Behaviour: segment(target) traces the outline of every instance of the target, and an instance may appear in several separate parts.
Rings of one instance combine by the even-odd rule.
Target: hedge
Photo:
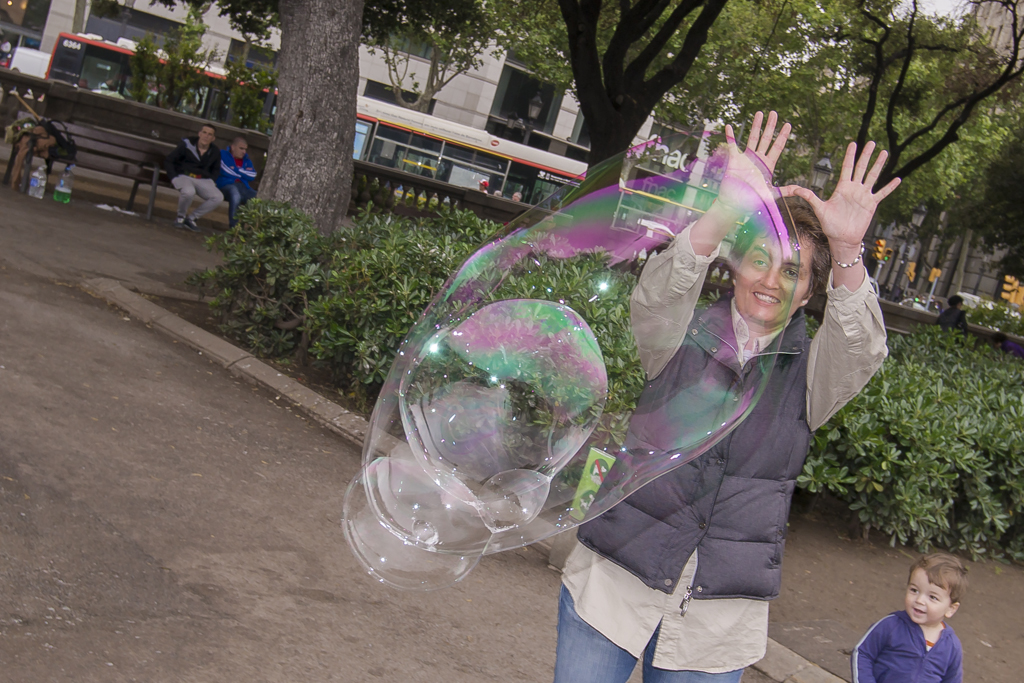
[[[890,356],[862,392],[815,434],[813,447],[797,484],[813,492],[828,490],[855,510],[862,524],[887,534],[893,543],[913,544],[923,550],[935,546],[964,551],[974,557],[1004,551],[1017,559],[1024,559],[1024,424],[1024,364],[976,339],[930,327],[919,328],[912,336],[889,336]]]
[[[974,340],[943,333],[934,326],[907,336],[890,336],[890,357],[862,393],[818,431],[798,485],[812,493],[827,491],[847,503],[865,527],[877,529],[896,542],[966,551],[973,556],[1005,553],[1024,560],[1024,397],[1021,363]],[[398,345],[443,283],[476,248],[502,228],[466,212],[443,208],[435,218],[413,220],[363,211],[352,225],[324,238],[306,217],[284,204],[254,200],[240,208],[236,227],[208,242],[225,257],[222,266],[193,276],[189,281],[216,294],[212,306],[222,314],[222,332],[263,356],[314,363],[330,371],[336,382],[369,409],[385,377]],[[609,375],[608,414],[627,413],[644,380],[628,328],[628,294],[636,277],[625,271],[613,290],[619,293],[590,303],[590,274],[605,267],[598,255],[584,255],[565,260],[551,260],[528,276],[507,278],[495,298],[525,296],[537,287],[550,288],[589,322],[601,347]]]

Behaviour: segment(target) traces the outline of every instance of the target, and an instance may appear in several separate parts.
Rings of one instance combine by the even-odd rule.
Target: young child
[[[943,622],[956,612],[967,586],[966,570],[960,560],[946,553],[935,553],[921,558],[911,566],[903,611],[894,612],[874,624],[857,645],[852,654],[853,683],[962,683],[962,648],[954,631]]]

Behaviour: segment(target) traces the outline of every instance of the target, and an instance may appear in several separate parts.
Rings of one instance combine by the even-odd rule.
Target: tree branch
[[[709,30],[723,10],[728,0],[706,0],[703,9],[688,31],[682,47],[673,63],[661,69],[644,84],[648,97],[642,104],[651,108],[662,98],[659,93],[663,93],[683,80],[696,59],[707,40]],[[643,72],[636,82],[642,82]],[[630,69],[638,63],[636,59]]]
[[[613,98],[621,93],[623,89],[626,57],[631,46],[642,38],[667,8],[672,0],[642,0],[630,9],[627,1],[620,1],[620,14],[619,21],[606,50],[602,63],[605,79],[606,89]]]
[[[882,186],[891,179],[897,177],[905,178],[935,158],[948,146],[959,140],[958,131],[967,121],[976,106],[1011,82],[1024,74],[1024,64],[1019,57],[1022,37],[1020,30],[1014,30],[1013,46],[1000,77],[981,90],[944,107],[928,126],[916,132],[905,140],[898,151],[900,153],[915,141],[937,128],[939,121],[958,106],[963,106],[960,112],[953,120],[941,138],[920,154],[904,165],[897,168],[900,154],[895,154],[889,158],[876,186]]]
[[[882,29],[883,34],[880,40],[874,41],[865,41],[874,46],[875,67],[871,75],[868,90],[868,99],[858,132],[856,141],[858,149],[863,149],[870,133],[870,129],[878,99],[878,92],[885,70],[884,47],[890,36],[890,27],[879,18],[864,9],[862,1],[861,8],[862,15]]]
[[[615,113],[607,97],[603,82],[596,32],[602,4],[602,0],[557,0],[566,26],[570,61],[576,82],[577,95],[585,118],[593,121],[597,117],[613,117]]]
[[[914,54],[914,28],[918,7],[917,0],[913,0],[912,9],[907,26],[907,44],[903,61],[897,81],[890,94],[886,114],[885,124],[888,146],[890,150],[895,148],[899,140],[899,135],[895,128],[895,114],[896,104],[904,87],[909,70]]]
[[[648,69],[655,59],[662,51],[669,40],[674,36],[682,22],[698,7],[704,4],[704,9],[687,33],[680,56],[685,53],[695,31],[699,34],[703,31],[703,36],[700,40],[693,55],[694,60],[707,39],[707,31],[728,0],[683,0],[673,11],[656,34],[626,68],[624,72],[625,83],[633,82],[640,83],[644,81]],[[717,9],[705,27],[697,27],[702,18],[706,18],[708,9],[717,5]],[[687,64],[682,76],[689,70],[689,64]],[[680,61],[677,55],[676,64]]]

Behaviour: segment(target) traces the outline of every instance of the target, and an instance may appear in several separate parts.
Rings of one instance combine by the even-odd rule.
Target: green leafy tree
[[[480,66],[482,59],[495,35],[497,11],[492,3],[480,3],[459,22],[451,25],[404,25],[399,31],[382,36],[371,35],[370,54],[379,54],[385,62],[396,103],[402,106],[426,113],[435,95],[456,77]],[[425,76],[417,68],[421,63],[413,54],[429,62]],[[502,48],[494,46],[490,52],[496,57],[502,53]]]
[[[901,215],[932,192],[947,200],[973,171],[984,167],[994,136],[996,141],[1007,133],[1000,111],[1020,94],[1020,77],[1024,69],[1024,27],[1013,21],[1008,48],[995,50],[969,13],[951,17],[927,15],[914,0],[909,5],[895,0],[833,0],[819,11],[788,14],[782,9],[775,37],[784,48],[766,57],[770,67],[759,69],[750,89],[742,87],[732,68],[723,91],[743,93],[735,107],[747,117],[753,108],[767,104],[782,111],[794,124],[797,150],[805,153],[797,165],[787,161],[788,176],[802,176],[823,153],[838,159],[849,139],[861,146],[873,139],[890,154],[879,180],[880,186],[895,177],[907,179],[932,166],[921,192],[901,188]],[[1017,0],[997,3],[1019,14]],[[959,141],[956,158],[940,159]],[[792,41],[802,39],[807,43],[801,51]]]
[[[278,106],[273,137],[260,189],[261,197],[288,202],[309,215],[323,234],[338,230],[347,212],[351,190],[358,76],[358,53],[361,34],[378,36],[396,32],[404,26],[430,24],[436,26],[455,24],[476,7],[473,0],[382,0],[364,5],[363,0],[220,0],[217,7],[243,35],[257,35],[275,25],[281,33],[278,61]],[[203,6],[201,0],[181,0],[181,4]],[[158,0],[172,7],[179,0]]]
[[[541,77],[560,85],[571,84],[590,131],[592,141],[589,162],[592,166],[627,149],[653,109],[690,74],[728,0],[673,0],[606,3],[601,0],[558,0],[558,15],[554,16],[551,4],[540,0],[524,0],[506,26],[509,47]],[[562,64],[570,66],[570,79]]]
[[[981,176],[980,181],[970,190],[966,190],[952,212],[954,220],[965,228],[972,229],[990,249],[1007,249],[1001,265],[1005,272],[1019,276],[1024,275],[1024,205],[1021,201],[1021,189],[1024,185],[1024,127],[1018,127],[1003,145],[997,147],[998,153]]]
[[[228,64],[226,73],[229,113],[230,111],[229,123],[237,127],[265,131],[270,123],[263,115],[265,91],[272,91],[277,82],[277,74],[274,70],[257,67],[247,67],[242,59]]]
[[[156,84],[162,67],[159,55],[159,50],[152,36],[148,35],[136,43],[136,49],[130,60],[130,65],[132,76],[128,86],[128,94],[133,100],[143,103],[151,103],[157,96]]]
[[[202,19],[202,13],[196,8],[190,8],[184,24],[167,36],[162,48],[158,48],[152,37],[148,36],[137,44],[136,52],[130,61],[132,72],[131,96],[138,101],[149,102],[159,107],[193,113],[201,104],[199,92],[210,82],[205,73],[215,55],[215,51],[204,49],[202,40],[207,28]]]
[[[203,23],[202,12],[195,8],[190,8],[184,24],[168,36],[163,48],[164,56],[159,80],[160,94],[158,106],[177,109],[183,106],[187,109],[194,109],[199,103],[195,100],[197,92],[210,82],[205,74],[216,51],[204,49],[202,40],[208,27]]]

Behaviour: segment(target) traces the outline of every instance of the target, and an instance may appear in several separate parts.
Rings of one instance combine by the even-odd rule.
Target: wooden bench
[[[100,128],[75,124],[65,124],[77,147],[75,166],[133,180],[133,185],[126,209],[132,210],[139,186],[144,184],[150,187],[146,218],[151,221],[155,203],[158,185],[172,187],[163,168],[164,157],[173,150],[174,146],[167,143]],[[22,192],[26,187],[31,168],[32,154],[28,154],[22,178]],[[9,181],[16,153],[12,150],[4,180],[6,185]]]

